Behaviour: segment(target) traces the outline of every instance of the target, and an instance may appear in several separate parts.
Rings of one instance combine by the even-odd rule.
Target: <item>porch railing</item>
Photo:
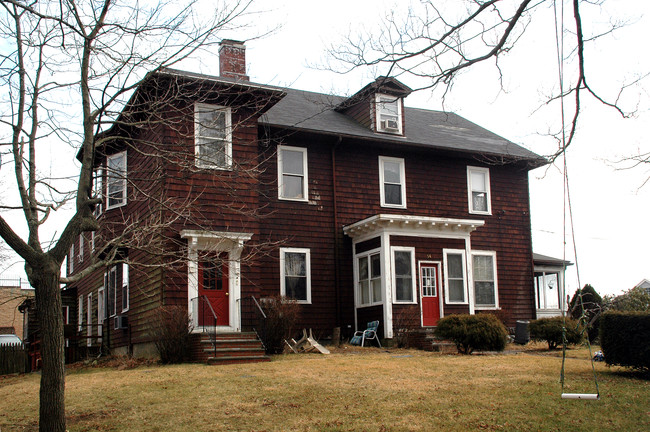
[[[208,299],[205,295],[194,297],[191,301],[192,307],[192,320],[193,328],[200,329],[207,334],[213,349],[216,352],[217,315]]]

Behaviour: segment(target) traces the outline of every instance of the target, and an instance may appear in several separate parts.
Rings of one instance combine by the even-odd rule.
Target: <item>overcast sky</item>
[[[635,118],[624,120],[613,111],[586,99],[577,139],[567,153],[568,169],[578,260],[574,256],[569,223],[565,224],[565,210],[561,170],[554,166],[531,171],[530,180],[534,251],[575,262],[567,277],[568,293],[589,282],[602,294],[614,294],[630,288],[645,278],[650,279],[650,232],[647,221],[650,210],[650,185],[640,187],[650,175],[648,168],[623,171],[614,168],[613,161],[639,152],[650,151],[650,130],[649,95],[643,87],[635,87],[628,92],[624,102],[629,107],[637,107]],[[257,4],[266,11],[249,20],[250,28],[222,34],[224,38],[244,40],[281,24],[281,28],[264,38],[250,40],[246,43],[248,74],[254,82],[343,95],[354,93],[386,71],[362,69],[345,75],[313,68],[327,60],[326,47],[341,40],[348,32],[357,32],[361,26],[370,31],[378,20],[392,12],[404,12],[409,0],[331,0],[327,2],[307,0],[276,0]],[[504,88],[499,87],[495,68],[490,65],[478,66],[461,76],[446,99],[444,107],[508,139],[543,155],[554,153],[558,144],[545,134],[560,127],[560,113],[556,108],[538,109],[557,85],[558,69],[555,47],[553,14],[549,10],[538,14],[519,43],[501,62]],[[621,83],[650,70],[650,59],[644,46],[650,39],[650,3],[636,0],[608,0],[603,7],[583,11],[583,26],[586,35],[614,19],[629,20],[629,25],[586,49],[588,81],[606,97],[615,98]],[[439,110],[443,108],[441,94],[424,91],[408,96],[406,106]],[[184,64],[180,67],[218,75],[218,60],[215,52],[201,57],[200,62]],[[23,264],[16,264],[1,276],[21,274]],[[418,83],[400,77],[407,86],[416,87]]]
[[[574,255],[570,224],[565,225],[562,174],[558,167],[542,168],[531,172],[530,179],[534,250],[539,253],[567,259],[577,264],[568,272],[567,293],[590,282],[600,294],[613,294],[632,287],[645,278],[650,279],[650,231],[647,220],[650,213],[650,184],[641,189],[642,183],[650,174],[647,168],[624,171],[615,169],[613,161],[643,151],[650,151],[650,129],[649,96],[643,87],[631,88],[624,100],[626,107],[637,111],[634,119],[623,119],[613,111],[586,98],[577,139],[567,153],[569,186],[576,237],[577,261]],[[558,130],[561,119],[558,109],[537,110],[558,83],[553,14],[549,11],[537,14],[526,35],[501,63],[504,79],[504,92],[498,85],[496,71],[491,65],[480,66],[460,78],[445,103],[446,108],[506,138],[543,155],[552,154],[558,144],[546,135],[549,130]],[[326,60],[325,48],[361,26],[371,29],[374,22],[392,11],[401,12],[408,1],[371,0],[321,1],[288,0],[272,3],[276,9],[264,15],[260,23],[282,23],[283,27],[271,36],[247,43],[248,73],[253,81],[314,91],[352,94],[384,71],[361,70],[346,76],[310,67]],[[583,11],[584,31],[587,36],[596,28],[602,28],[614,18],[630,22],[626,27],[586,48],[588,82],[605,96],[614,99],[622,82],[631,80],[636,74],[650,72],[650,58],[642,47],[650,38],[650,3],[631,0],[610,0],[602,7]],[[407,97],[406,106],[442,109],[440,95],[424,91]],[[417,83],[404,79],[405,84],[415,87]],[[566,228],[566,250],[563,237]]]

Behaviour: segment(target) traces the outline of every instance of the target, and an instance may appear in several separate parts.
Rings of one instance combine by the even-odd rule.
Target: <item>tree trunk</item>
[[[40,388],[39,430],[51,432],[66,432],[64,396],[65,368],[62,306],[59,267],[54,263],[49,263],[39,268],[32,268],[32,284],[35,288],[38,321],[40,330],[42,369]]]

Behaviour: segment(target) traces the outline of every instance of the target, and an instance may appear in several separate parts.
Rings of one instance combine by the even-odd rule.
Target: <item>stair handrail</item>
[[[268,318],[267,317],[261,306],[257,300],[252,294],[251,297],[253,300],[259,311],[264,319]]]
[[[212,315],[214,320],[214,332],[208,332],[213,347],[214,355],[216,356],[217,345],[216,341],[217,325],[217,315],[212,306],[209,300],[206,295],[202,295],[205,304],[206,303],[207,304]],[[205,331],[205,326],[204,329],[204,333]]]

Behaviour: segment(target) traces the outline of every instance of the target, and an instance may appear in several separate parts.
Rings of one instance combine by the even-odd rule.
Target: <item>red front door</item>
[[[439,282],[438,275],[439,273],[437,264],[429,263],[420,263],[420,279],[422,310],[422,326],[435,326],[440,318],[440,301]]]
[[[204,257],[199,261],[198,276],[198,293],[200,298],[199,305],[199,325],[202,326],[214,325],[214,314],[216,314],[217,320],[216,325],[229,326],[229,285],[228,256],[225,252],[217,256],[211,255]],[[204,301],[207,297],[207,303]]]

